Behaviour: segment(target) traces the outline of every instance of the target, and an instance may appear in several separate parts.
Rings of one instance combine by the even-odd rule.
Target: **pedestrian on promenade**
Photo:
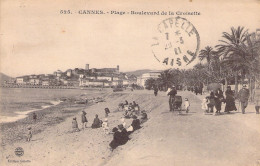
[[[208,104],[209,112],[211,113],[215,112],[213,110],[215,106],[215,96],[213,91],[212,93],[211,91],[210,96],[208,96],[209,103]]]
[[[247,85],[243,85],[243,88],[239,91],[238,95],[241,105],[242,114],[245,114],[245,110],[248,104],[249,94],[250,96],[249,91],[246,86]]]
[[[255,106],[256,114],[259,114],[260,102],[260,89],[256,89],[255,94]]]
[[[202,101],[201,106],[203,107],[201,107],[204,111],[204,113],[208,113],[209,112],[208,107],[209,101],[208,97],[205,97]]]
[[[154,95],[157,96],[158,92],[158,87],[156,86],[154,86]]]
[[[197,95],[199,92],[199,90],[197,86],[195,88],[195,94]]]
[[[88,120],[87,121],[86,114],[88,114],[84,111],[82,111],[81,120],[82,118],[82,129],[87,128],[87,124]]]
[[[223,91],[219,88],[215,93],[215,102],[216,114],[220,114],[222,103],[224,100]]]
[[[184,105],[184,107],[187,114],[189,111],[190,104],[188,98],[185,98]]]
[[[170,110],[171,112],[173,108],[172,107],[172,103],[174,102],[176,94],[177,94],[177,91],[174,85],[171,87],[171,89],[167,94],[169,97],[170,95],[169,100],[169,104]]]
[[[235,103],[234,92],[232,91],[230,86],[228,86],[226,91],[225,92],[226,99],[225,100],[226,104],[225,108],[225,112],[230,113],[230,111],[235,111],[233,110],[237,111],[237,109]]]

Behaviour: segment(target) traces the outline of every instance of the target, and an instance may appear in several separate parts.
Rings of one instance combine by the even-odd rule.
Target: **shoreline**
[[[65,121],[67,118],[71,117],[90,106],[97,104],[98,103],[78,104],[74,102],[82,98],[82,94],[84,97],[84,90],[82,93],[75,96],[69,98],[65,101],[60,101],[57,105],[44,106],[40,109],[29,110],[21,113],[17,117],[16,121],[10,122],[0,123],[1,133],[1,145],[4,146],[7,144],[12,144],[18,141],[24,140],[26,139],[27,127],[32,127],[34,135],[39,133],[43,131],[50,126],[56,125],[60,123]],[[101,97],[105,98],[110,92],[104,92],[102,93],[96,93],[88,94],[89,97]],[[37,119],[35,123],[31,116],[34,112],[37,114]]]
[[[51,105],[40,106],[42,107],[38,109],[27,110],[19,112],[19,111],[14,112],[15,116],[1,116],[0,114],[0,124],[9,123],[15,122],[19,120],[23,119],[29,116],[29,114],[35,112],[46,109],[50,107],[56,106],[57,105],[63,102],[64,101],[50,101]]]

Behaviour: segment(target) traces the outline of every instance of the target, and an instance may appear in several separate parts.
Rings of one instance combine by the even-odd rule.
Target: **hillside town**
[[[134,74],[127,74],[119,71],[119,64],[114,68],[90,68],[90,64],[86,64],[85,69],[81,68],[69,69],[65,71],[58,70],[53,72],[53,74],[42,74],[36,75],[36,74],[21,76],[4,81],[6,82],[1,86],[6,86],[13,87],[11,86],[20,87],[78,87],[100,87],[104,88],[113,87],[126,87],[135,85],[141,87],[145,87],[145,83],[147,79],[152,78],[159,78],[161,71],[151,71],[144,73],[139,76],[135,76]]]
[[[53,72],[53,74],[43,74],[35,75],[35,74],[16,77],[5,82],[6,85],[29,86],[42,86],[46,87],[51,86],[57,86],[80,87],[105,87],[126,86],[136,83],[136,77],[132,75],[129,76],[124,73],[119,73],[119,65],[115,68],[99,68],[101,69],[93,68],[89,68],[90,64],[86,64],[84,69],[82,68],[68,69],[65,71],[58,70]]]

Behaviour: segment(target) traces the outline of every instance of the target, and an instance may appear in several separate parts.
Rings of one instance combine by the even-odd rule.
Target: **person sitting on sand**
[[[123,125],[124,129],[126,126],[125,118],[123,116],[120,120],[122,125]]]
[[[109,129],[108,120],[109,119],[105,118],[102,124],[103,132],[104,130],[105,134],[109,134]]]
[[[119,125],[118,126],[118,127],[120,131],[120,135],[121,139],[120,137],[120,143],[119,141],[120,145],[124,145],[129,139],[129,134],[125,128],[124,128],[122,124],[121,124]]]
[[[111,111],[107,108],[105,108],[105,117],[108,117],[108,115],[110,112]]]
[[[148,119],[147,113],[146,113],[144,109],[142,112],[141,110],[141,118],[140,123],[143,123],[147,121]]]
[[[88,114],[84,111],[82,111],[82,116],[81,114],[82,119],[81,117],[82,121],[82,129],[87,128],[87,124],[88,120],[87,121],[86,114]]]
[[[113,134],[114,132],[113,136],[113,140],[110,142],[109,146],[110,146],[112,151],[117,148],[117,147],[121,145],[120,143],[121,137],[121,133],[117,130],[119,129],[115,127],[115,128],[112,129]]]
[[[129,108],[132,110],[134,110],[134,106],[131,102],[129,105]]]
[[[32,134],[31,127],[26,128],[28,129],[27,141],[30,142],[32,137]]]
[[[124,116],[124,117],[128,119],[133,117],[133,112],[130,110],[126,110]]]
[[[80,131],[78,127],[78,124],[75,116],[72,121],[72,126],[73,132],[77,132]]]
[[[133,107],[139,106],[138,105],[134,100],[133,102]]]
[[[101,123],[100,118],[99,120],[97,113],[95,116],[94,122],[93,120],[92,128],[100,128],[101,127]]]
[[[133,131],[137,130],[141,128],[140,124],[140,120],[136,117],[138,116],[136,116],[134,114],[133,119],[131,126],[133,127]]]
[[[125,104],[123,105],[128,105],[128,101],[126,100],[125,99]]]
[[[139,115],[140,113],[140,108],[138,104],[137,105],[135,101],[133,101],[133,107],[136,114]]]
[[[119,111],[122,111],[124,108],[124,104],[123,103],[119,103],[118,108]]]

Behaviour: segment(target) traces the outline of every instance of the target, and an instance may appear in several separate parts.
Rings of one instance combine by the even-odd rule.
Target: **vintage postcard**
[[[107,1],[103,0],[0,0],[0,151],[0,166],[7,166],[159,166],[260,166],[260,0],[152,0],[133,1],[115,0]]]

